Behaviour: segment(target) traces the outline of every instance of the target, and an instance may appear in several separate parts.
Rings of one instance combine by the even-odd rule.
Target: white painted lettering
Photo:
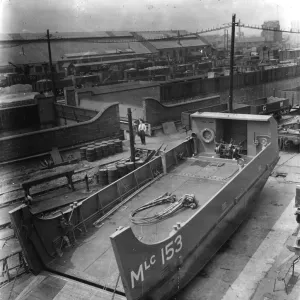
[[[165,263],[164,252],[164,248],[161,248],[162,264],[163,266]]]
[[[147,261],[144,262],[145,270],[148,270],[150,268],[150,264],[148,265],[147,266]]]
[[[172,241],[165,246],[165,247],[161,249],[162,263],[162,265],[164,265],[166,260],[170,260],[174,256],[175,252],[177,253],[181,250],[183,246],[182,241],[182,237],[183,236],[179,235],[175,238],[174,242]],[[173,244],[176,244],[175,248],[174,250]]]
[[[132,289],[136,288],[135,287],[135,284],[134,280],[139,281],[139,280],[144,281],[144,274],[143,269],[143,265],[142,263],[139,267],[137,275],[134,271],[131,271],[131,279]]]
[[[173,256],[174,254],[174,250],[172,246],[173,245],[173,241],[170,242],[170,243],[166,245],[165,249],[166,253],[166,260],[170,260]]]
[[[150,259],[150,263],[151,265],[155,264],[156,260],[155,259],[155,255],[152,255]]]
[[[181,250],[183,245],[182,244],[182,236],[180,235],[178,235],[175,240],[175,244],[176,242],[177,246],[180,246],[176,249],[175,250],[176,254],[177,253]]]

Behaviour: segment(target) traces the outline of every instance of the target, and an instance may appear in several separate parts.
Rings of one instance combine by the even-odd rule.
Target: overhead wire
[[[97,40],[97,37],[90,37],[94,40],[87,40],[84,42],[91,43],[96,43],[94,44],[101,43],[105,44],[114,43],[121,43],[151,41],[173,40],[177,40],[179,38],[190,37],[188,36],[194,35],[198,36],[204,33],[214,31],[218,31],[229,27],[232,25],[229,23],[224,26],[214,28],[206,29],[192,33],[182,34],[149,39],[142,37],[141,40],[134,38],[129,37],[118,41],[118,37],[103,37]],[[263,26],[247,25],[238,22],[236,26],[241,27],[259,30],[269,31],[282,32],[300,34],[300,30],[291,30],[293,29],[288,30],[272,28],[268,28]],[[17,47],[22,45],[29,44],[41,41],[47,40],[46,35],[30,40],[18,41],[18,44],[14,45],[1,45],[0,49]],[[69,40],[69,37],[57,36],[51,35],[51,40],[65,40],[63,39]]]

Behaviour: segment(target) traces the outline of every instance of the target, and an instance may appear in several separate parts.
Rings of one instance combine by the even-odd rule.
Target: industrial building
[[[261,34],[265,39],[266,42],[275,42],[281,43],[282,41],[282,32],[278,31],[273,31],[263,30]],[[277,21],[265,21],[262,26],[262,27],[267,28],[276,29],[280,30],[280,25],[279,21],[275,20]]]
[[[180,41],[174,38],[178,35],[186,35],[187,31],[166,31],[162,32],[143,32],[139,33],[133,32],[96,32],[74,33],[55,33],[51,38],[51,49],[53,62],[56,66],[57,71],[62,70],[64,64],[69,63],[85,63],[99,61],[112,60],[120,58],[127,58],[150,55],[153,56],[157,55],[164,56],[168,54],[172,57],[184,57],[191,51],[195,51],[209,45],[204,42],[197,36],[180,37]],[[31,73],[39,73],[47,71],[45,65],[49,59],[46,37],[41,34],[22,34],[0,35],[0,66],[4,72],[16,72],[15,67],[11,66],[10,62],[17,66],[27,64],[31,64]]]

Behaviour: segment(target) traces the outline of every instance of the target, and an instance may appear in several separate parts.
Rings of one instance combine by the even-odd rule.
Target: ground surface
[[[296,265],[294,277],[290,277],[291,273],[285,278],[288,285],[288,294],[285,293],[283,281],[277,281],[275,291],[273,292],[274,281],[277,276],[278,267],[290,253],[285,246],[297,225],[294,214],[294,198],[297,184],[300,180],[298,175],[300,171],[300,154],[281,153],[281,158],[276,167],[275,171],[288,173],[286,177],[270,177],[258,200],[257,205],[249,219],[245,221],[235,234],[198,276],[180,293],[174,298],[178,300],[233,300],[237,299],[248,300],[267,300],[271,299],[282,300],[298,300],[300,293],[300,282],[298,278],[300,274],[300,265]]]

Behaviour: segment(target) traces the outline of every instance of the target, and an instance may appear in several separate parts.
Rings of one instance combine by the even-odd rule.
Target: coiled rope
[[[130,216],[131,222],[137,225],[149,225],[157,223],[171,216],[183,208],[189,208],[187,207],[194,209],[198,207],[197,203],[195,199],[195,195],[191,194],[186,194],[179,199],[176,198],[176,195],[172,195],[171,193],[165,193],[165,194],[149,202],[133,211]],[[135,217],[135,215],[142,211],[159,205],[166,204],[171,203],[168,207],[152,216],[139,217]]]

